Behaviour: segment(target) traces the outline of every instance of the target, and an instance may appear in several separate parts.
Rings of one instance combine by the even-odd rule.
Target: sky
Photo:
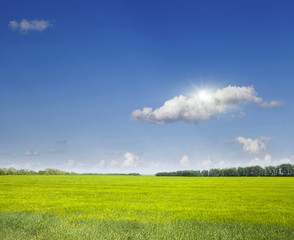
[[[0,168],[32,169],[36,170],[52,168],[80,173],[122,173],[137,172],[143,174],[154,174],[161,171],[188,170],[197,170],[258,165],[263,166],[294,163],[293,137],[294,133],[294,26],[294,2],[289,0],[245,1],[131,1],[127,0],[91,1],[16,1],[1,2],[0,16]]]

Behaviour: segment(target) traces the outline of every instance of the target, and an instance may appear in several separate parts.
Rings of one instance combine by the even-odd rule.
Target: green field
[[[210,178],[200,177],[196,178],[172,177],[116,176],[91,176],[75,175],[73,176],[0,176],[0,239],[294,239],[294,178],[249,177],[245,178]]]

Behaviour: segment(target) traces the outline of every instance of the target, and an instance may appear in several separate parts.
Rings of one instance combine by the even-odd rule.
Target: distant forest
[[[67,172],[60,170],[51,168],[47,168],[44,170],[36,171],[24,169],[17,170],[17,169],[10,167],[12,168],[0,168],[0,175],[77,175],[77,173],[71,172]],[[83,173],[78,175],[125,175],[140,176],[140,174],[138,173],[126,173],[128,174],[122,173],[110,173],[106,174],[94,173]]]
[[[22,169],[18,170],[14,168],[0,168],[0,175],[73,175],[77,174],[73,172],[67,172],[56,169],[48,168],[44,169],[46,170],[41,170],[37,172],[32,170]]]
[[[263,168],[259,166],[240,167],[236,168],[231,168],[219,169],[215,168],[208,170],[185,170],[170,172],[160,172],[155,174],[155,176],[173,176],[196,177],[240,177],[263,176],[287,176],[294,177],[294,165],[288,164],[282,164],[277,166],[267,166]],[[0,175],[75,175],[78,173],[71,172],[67,172],[56,169],[48,168],[44,170],[36,171],[31,170],[23,169],[18,170],[13,168],[0,168]],[[131,173],[127,174],[119,173],[100,174],[98,173],[84,173],[81,175],[127,175],[140,176],[140,173]]]
[[[215,168],[214,169],[199,171],[201,170],[186,170],[171,172],[160,172],[155,174],[155,176],[174,176],[197,177],[238,177],[265,176],[294,176],[294,165],[288,164],[280,164],[282,165],[274,166],[267,166],[263,168],[259,166],[242,167],[234,168],[219,169]]]

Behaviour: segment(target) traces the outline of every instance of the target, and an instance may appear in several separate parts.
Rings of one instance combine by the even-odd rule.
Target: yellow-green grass
[[[60,239],[72,238],[81,239],[145,239],[168,239],[169,234],[177,239],[215,239],[244,239],[294,239],[294,178],[271,178],[267,177],[247,178],[210,178],[200,177],[196,178],[174,177],[114,176],[90,176],[77,175],[73,176],[0,176],[0,227],[0,238],[5,235],[5,239],[25,239],[26,233],[29,239],[39,235],[36,239],[41,238],[46,231],[59,232]],[[25,231],[24,230],[30,222],[31,230]],[[37,226],[49,226],[42,229]],[[15,236],[16,232],[21,236]]]

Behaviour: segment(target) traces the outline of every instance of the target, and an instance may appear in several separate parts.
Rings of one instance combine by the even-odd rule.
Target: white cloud
[[[270,102],[265,102],[260,105],[262,108],[273,108],[278,107],[284,104],[282,103],[284,102],[278,101],[274,101],[274,100]]]
[[[19,165],[21,164],[17,163],[11,161],[3,160],[4,161],[0,161],[0,164],[5,166],[6,168],[10,168],[10,167],[14,168],[18,168],[21,166]]]
[[[117,167],[119,164],[119,162],[115,160],[113,160],[110,162],[110,166],[113,167]]]
[[[240,118],[240,119],[245,117],[246,115],[246,113],[242,112],[241,112],[237,114],[232,114],[232,118]]]
[[[241,105],[248,104],[262,104],[262,98],[258,97],[256,92],[252,86],[246,87],[229,86],[222,89],[217,89],[215,93],[210,94],[202,91],[192,99],[182,95],[177,96],[165,102],[161,107],[154,110],[149,107],[145,107],[141,110],[138,109],[132,112],[132,119],[135,120],[144,121],[160,125],[178,121],[191,121],[196,123],[201,120],[207,120],[215,118],[219,114],[225,114],[229,111],[239,109]],[[245,113],[241,111],[239,116],[241,117],[245,116]]]
[[[29,150],[25,152],[22,154],[25,156],[37,156],[40,154],[36,151],[32,150]]]
[[[74,166],[78,168],[81,167],[85,166],[85,164],[81,162],[79,162]]]
[[[266,154],[264,158],[264,162],[267,164],[270,164],[272,161],[272,156],[270,154]]]
[[[122,164],[122,167],[134,167],[139,166],[137,165],[141,163],[140,158],[136,155],[129,152],[127,152],[127,154],[126,152],[124,156],[125,158],[125,159]]]
[[[184,166],[188,166],[190,163],[189,157],[187,155],[183,155],[183,156],[180,160],[180,165]]]
[[[16,30],[18,27],[19,25],[20,24],[15,21],[10,21],[9,23],[9,27],[10,27],[14,30]]]
[[[262,137],[261,135],[260,140],[265,141],[272,141],[273,139],[274,138],[263,136]]]
[[[200,164],[204,167],[211,167],[213,165],[213,161],[212,158],[209,157]]]
[[[253,159],[249,162],[249,166],[252,166],[257,165],[262,166],[262,167],[271,165],[276,166],[278,165],[287,163],[288,164],[293,164],[294,162],[294,155],[290,157],[282,158],[278,160],[273,160],[271,155],[270,154],[266,154],[264,158],[264,159],[257,158],[257,157]]]
[[[101,168],[105,166],[106,165],[106,161],[105,160],[101,160],[97,165],[98,168]]]
[[[260,139],[257,139],[253,140],[250,138],[245,139],[244,137],[239,137],[235,139],[240,143],[243,144],[243,152],[247,154],[258,154],[262,152],[266,151],[266,146],[264,142]],[[266,138],[266,141],[269,141],[270,138]],[[265,140],[265,137],[262,137],[263,140]]]
[[[214,98],[218,101],[224,104],[231,104],[236,105],[242,103],[261,103],[262,99],[258,97],[256,92],[253,87],[254,86],[244,87],[229,86],[228,87],[221,89],[217,89]]]
[[[54,149],[50,149],[46,152],[49,153],[54,153],[52,154],[57,153],[63,153],[63,151]]]
[[[9,27],[13,30],[18,30],[22,32],[34,31],[38,31],[41,32],[50,27],[54,27],[53,26],[50,22],[51,21],[41,20],[33,20],[29,21],[25,19],[24,19],[20,22],[14,21],[10,21],[9,23]]]
[[[227,162],[227,161],[222,160],[218,162],[215,164],[216,169],[217,168],[222,168],[220,169],[225,168],[233,167],[233,164],[231,162]]]
[[[271,165],[273,163],[272,160],[272,156],[270,154],[266,154],[263,160],[257,157],[253,159],[249,162],[249,166],[256,166],[254,165],[263,166],[261,167]]]
[[[68,160],[63,163],[63,166],[73,168],[73,167],[77,168],[85,166],[85,164],[81,162],[77,162],[71,159]]]
[[[64,166],[71,167],[73,167],[75,165],[75,161],[71,159],[67,160],[64,164]]]
[[[30,170],[35,167],[37,167],[41,165],[41,162],[39,161],[35,162],[26,162],[24,166],[26,170],[27,169],[31,169]]]
[[[294,155],[288,158],[283,158],[278,161],[278,164],[282,164],[287,163],[293,164],[294,162]]]

